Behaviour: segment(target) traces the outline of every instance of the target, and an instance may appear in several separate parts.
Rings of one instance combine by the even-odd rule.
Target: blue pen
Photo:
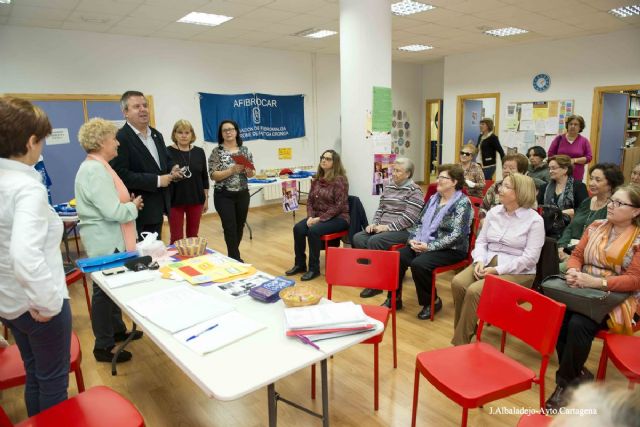
[[[316,349],[319,350],[321,350],[319,346],[317,345],[307,337],[303,335],[299,334],[296,334],[296,337],[300,339],[303,343],[310,345]]]
[[[196,334],[186,339],[186,342],[190,342],[189,341],[194,339],[207,332],[212,330],[218,326],[218,324],[215,324]]]

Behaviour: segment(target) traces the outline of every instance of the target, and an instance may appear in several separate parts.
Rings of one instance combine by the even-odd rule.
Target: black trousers
[[[123,320],[121,310],[101,288],[95,283],[93,283],[93,289],[91,309],[91,320],[92,328],[95,338],[94,349],[107,349],[115,345],[114,334],[122,333],[126,332],[126,326]]]
[[[575,384],[580,376],[581,372],[590,352],[593,340],[600,329],[606,329],[606,320],[599,324],[586,316],[567,310],[565,313],[562,326],[559,335],[556,346],[559,362],[559,368],[556,373],[556,384],[562,387],[566,387]]]
[[[231,191],[224,189],[220,190],[216,189],[214,192],[214,206],[220,217],[222,224],[225,241],[227,248],[227,253],[230,258],[241,261],[239,246],[243,236],[243,232],[248,213],[250,198],[249,190]]]
[[[142,224],[137,222],[139,221],[136,221],[136,227],[138,235],[138,240],[141,241],[143,240],[142,232],[154,232],[158,233],[158,239],[160,240],[161,239],[162,227],[163,223],[162,222],[155,224]]]
[[[432,273],[435,268],[454,264],[466,258],[468,252],[450,249],[431,251],[420,253],[415,252],[408,246],[399,250],[400,254],[400,267],[397,297],[401,298],[402,292],[402,283],[407,269],[410,267],[415,284],[419,304],[423,306],[427,306],[431,304]],[[437,299],[437,290],[435,296]]]
[[[319,263],[319,258],[323,243],[320,239],[320,236],[341,231],[347,230],[349,226],[348,222],[342,218],[333,218],[327,221],[317,223],[311,227],[307,226],[307,217],[295,224],[293,229],[295,256],[295,265],[306,267],[306,257],[305,250],[308,239],[309,253],[309,261],[308,266],[310,271],[320,272]]]

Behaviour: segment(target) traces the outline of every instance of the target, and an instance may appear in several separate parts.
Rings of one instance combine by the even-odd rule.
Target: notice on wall
[[[281,147],[283,148],[278,148],[278,159],[281,160],[291,160],[292,158],[292,148],[290,147]]]
[[[45,141],[47,145],[53,145],[68,144],[70,143],[69,132],[69,128],[53,128],[51,135],[47,137]]]
[[[376,132],[388,132],[391,130],[392,112],[391,88],[385,87],[373,87],[373,100],[372,123],[372,131]]]

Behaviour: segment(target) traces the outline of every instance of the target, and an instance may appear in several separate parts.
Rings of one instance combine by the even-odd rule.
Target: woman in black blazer
[[[497,155],[498,152],[503,159],[505,154],[497,136],[493,133],[494,127],[493,119],[483,118],[480,122],[480,129],[481,133],[478,138],[476,146],[479,148],[484,176],[486,180],[492,179],[496,169]]]

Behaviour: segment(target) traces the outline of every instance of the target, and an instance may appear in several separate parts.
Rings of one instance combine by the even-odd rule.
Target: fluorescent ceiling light
[[[640,15],[640,5],[630,5],[632,6],[628,6],[612,9],[608,12],[616,17],[623,18],[635,15]]]
[[[207,13],[191,12],[183,17],[176,22],[183,23],[210,26],[217,26],[234,18],[222,15],[209,14]]]
[[[0,0],[0,4],[10,4],[11,2],[11,0]]]
[[[530,31],[526,30],[513,27],[505,27],[507,28],[503,28],[485,31],[483,32],[486,34],[498,37],[503,37],[517,35],[527,33]]]
[[[403,16],[410,15],[430,10],[436,8],[431,5],[418,2],[411,0],[402,0],[402,1],[394,3],[391,6],[392,13],[396,15]]]
[[[304,37],[313,38],[319,39],[335,35],[337,33],[336,31],[326,30],[314,30],[314,31],[308,34],[304,35]]]
[[[433,46],[424,45],[420,44],[412,44],[414,45],[409,45],[398,47],[398,50],[405,51],[415,52],[433,49]]]

